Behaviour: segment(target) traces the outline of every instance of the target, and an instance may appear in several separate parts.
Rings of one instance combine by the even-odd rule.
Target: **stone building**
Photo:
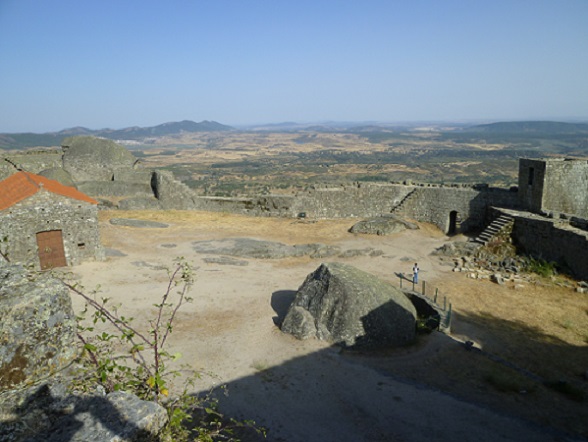
[[[569,159],[519,159],[519,205],[533,213],[544,213],[553,212],[588,217],[588,161]]]
[[[45,269],[75,265],[85,260],[101,260],[104,253],[100,243],[97,213],[97,201],[77,190],[50,179],[24,171],[20,171],[0,182],[0,238],[7,238],[3,245],[11,262],[19,262],[31,264],[36,268]]]

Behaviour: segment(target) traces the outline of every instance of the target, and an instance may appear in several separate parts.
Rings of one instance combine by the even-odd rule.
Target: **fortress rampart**
[[[113,142],[87,137],[75,137],[64,141],[63,154],[56,151],[4,155],[10,160],[0,165],[0,178],[14,173],[15,167],[25,165],[25,170],[38,173],[48,169],[60,168],[80,190],[104,202],[104,207],[139,210],[144,209],[158,209],[195,210],[239,213],[253,216],[304,217],[314,219],[350,217],[367,218],[393,213],[403,217],[434,224],[447,234],[481,230],[493,219],[492,207],[518,211],[512,237],[520,249],[535,256],[564,263],[576,274],[588,279],[588,251],[588,242],[581,229],[588,227],[588,162],[576,160],[545,160],[521,159],[519,165],[519,187],[511,189],[492,188],[486,185],[442,185],[401,183],[356,183],[343,185],[314,186],[292,195],[267,195],[244,198],[228,198],[199,196],[167,171],[142,169],[129,151]]]

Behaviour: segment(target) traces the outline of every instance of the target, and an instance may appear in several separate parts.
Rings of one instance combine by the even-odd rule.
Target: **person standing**
[[[413,272],[413,283],[416,284],[418,283],[418,276],[419,270],[418,263],[415,263],[412,270]]]

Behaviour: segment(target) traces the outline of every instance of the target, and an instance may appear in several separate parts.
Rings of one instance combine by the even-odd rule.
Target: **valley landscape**
[[[268,441],[339,440],[428,440],[432,433],[436,439],[557,441],[588,437],[588,351],[588,298],[576,281],[565,275],[540,276],[532,274],[500,284],[454,268],[464,258],[436,253],[443,245],[466,242],[470,237],[462,235],[447,236],[434,225],[418,223],[419,229],[383,236],[348,233],[357,218],[332,219],[254,218],[236,214],[189,211],[99,211],[102,242],[109,252],[105,262],[88,262],[71,269],[74,279],[89,289],[101,286],[101,292],[146,327],[166,281],[165,269],[177,255],[186,257],[196,267],[195,302],[179,313],[173,335],[173,350],[182,353],[182,361],[204,374],[192,393],[202,395],[216,388],[221,411],[240,419],[253,419],[268,430]],[[489,185],[508,189],[518,185],[518,159],[524,157],[588,159],[588,131],[584,125],[538,122],[469,126],[437,125],[402,127],[291,127],[238,130],[221,125],[221,130],[186,131],[186,122],[165,124],[166,133],[154,128],[115,131],[113,136],[135,155],[143,169],[170,171],[199,196],[234,197],[289,194],[313,187],[369,182],[402,182],[456,186]],[[281,332],[278,325],[301,282],[324,260],[307,256],[278,259],[228,258],[221,252],[200,253],[194,245],[200,241],[231,241],[241,238],[272,241],[290,245],[316,243],[339,247],[343,253],[327,259],[347,263],[395,285],[417,260],[429,290],[436,290],[453,305],[452,334],[421,334],[415,346],[372,352],[351,352],[318,340],[299,341]],[[6,133],[2,138],[7,156],[60,150],[53,134],[44,145],[16,146],[20,136]],[[109,223],[114,217],[165,223],[167,228],[136,228]],[[63,136],[88,132],[77,129],[64,131]],[[82,311],[83,303],[74,298],[75,309]],[[220,385],[226,385],[228,396],[221,395]],[[361,250],[377,250],[373,256]]]

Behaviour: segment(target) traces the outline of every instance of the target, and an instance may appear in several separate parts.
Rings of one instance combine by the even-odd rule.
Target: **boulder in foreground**
[[[77,323],[71,304],[69,292],[62,283],[46,274],[30,273],[20,265],[0,265],[0,391],[11,388],[24,382],[30,384],[68,366],[79,354],[76,337]]]
[[[409,299],[396,287],[352,266],[340,263],[323,264],[308,276],[298,291],[282,324],[282,330],[300,339],[314,337],[347,346],[370,347],[401,346],[411,343],[415,338],[416,311]]]

